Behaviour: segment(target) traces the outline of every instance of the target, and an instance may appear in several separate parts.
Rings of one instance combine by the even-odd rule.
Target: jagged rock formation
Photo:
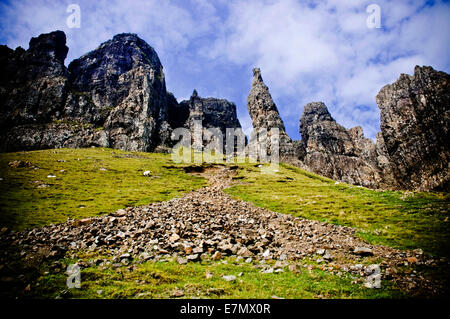
[[[155,149],[157,145],[167,145],[170,138],[170,129],[168,123],[168,115],[167,96],[163,68],[154,49],[134,34],[118,34],[95,50],[71,62],[69,66],[70,78],[73,90],[80,96],[89,96],[94,106],[89,115],[90,121],[102,127],[108,132],[109,146],[115,148],[130,150],[150,151]]]
[[[402,188],[427,190],[434,189],[449,189],[450,173],[450,89],[450,75],[443,72],[439,72],[430,67],[422,67],[416,66],[413,77],[402,73],[397,81],[382,88],[376,98],[381,112],[381,133],[394,175],[398,183]]]
[[[279,130],[279,149],[281,158],[295,157],[295,151],[293,143],[291,139],[286,133],[284,124],[279,114],[277,107],[272,98],[268,88],[265,84],[262,78],[260,68],[254,68],[253,73],[254,77],[252,83],[252,87],[248,99],[248,109],[252,122],[254,132],[256,132],[260,129],[267,129],[267,142],[266,140],[269,155],[272,148],[270,141],[270,131],[273,127]],[[260,143],[253,135],[249,143],[249,148],[251,148],[254,143]]]
[[[300,121],[300,132],[306,148],[306,155],[304,158],[304,163],[308,168],[314,172],[331,178],[349,183],[370,187],[376,187],[382,184],[384,181],[377,164],[377,154],[376,146],[371,140],[364,137],[361,126],[356,127],[349,130],[338,124],[331,116],[325,104],[321,103],[309,103],[304,107],[304,111]]]
[[[121,34],[104,43],[97,49],[75,60],[66,69],[64,62],[68,49],[65,44],[66,38],[63,32],[57,31],[31,39],[28,51],[19,48],[14,51],[3,45],[0,50],[0,60],[1,74],[0,91],[2,131],[0,143],[0,150],[7,151],[61,147],[77,147],[100,146],[139,151],[163,150],[170,144],[171,129],[168,120],[168,99],[162,66],[156,53],[150,46],[134,34]]]
[[[194,90],[189,100],[182,101],[176,106],[171,108],[171,112],[176,113],[172,118],[171,126],[174,128],[179,127],[188,128],[194,137],[196,124],[201,124],[201,131],[204,140],[202,144],[208,145],[215,141],[220,142],[208,133],[207,129],[213,129],[214,132],[222,137],[223,152],[226,152],[226,139],[227,129],[233,129],[243,138],[245,143],[245,136],[242,130],[241,125],[237,117],[236,108],[235,104],[224,99],[210,98],[201,98],[198,94],[196,90]],[[234,150],[236,142],[235,141],[232,149]]]
[[[6,46],[0,46],[0,101],[1,105],[0,112],[0,127],[5,128],[17,124],[32,124],[37,122],[46,121],[56,114],[63,104],[68,85],[67,77],[68,73],[64,65],[64,60],[67,54],[66,38],[63,32],[57,31],[31,39],[28,51],[19,47],[15,50],[10,49]]]
[[[226,127],[240,129],[241,127],[236,115],[236,105],[225,100],[211,98],[203,99],[194,94],[190,100],[179,104],[174,96],[166,90],[163,68],[155,50],[135,34],[126,33],[117,35],[94,50],[71,62],[68,68],[63,65],[68,51],[65,34],[60,30],[31,39],[28,51],[18,47],[15,51],[4,46],[0,46],[0,58],[1,76],[0,80],[1,126],[0,151],[26,150],[61,147],[77,147],[100,146],[136,151],[167,151],[175,143],[171,139],[172,128],[183,127],[191,128],[190,123],[195,119],[200,119],[204,128],[217,128],[225,136]]]
[[[94,50],[75,60],[66,69],[64,62],[68,51],[65,34],[59,30],[31,39],[28,51],[20,47],[15,50],[0,45],[0,151],[28,150],[49,148],[102,146],[135,151],[166,151],[177,142],[170,139],[173,128],[184,127],[194,131],[195,123],[201,123],[206,146],[215,139],[205,129],[214,128],[221,136],[225,152],[226,128],[235,128],[242,134],[234,103],[221,99],[199,97],[195,89],[189,101],[178,102],[172,94],[167,92],[162,65],[154,49],[136,35],[127,33],[117,35]],[[253,134],[246,153],[259,143],[267,143],[269,156],[273,149],[270,132],[273,127],[279,130],[279,151],[281,160],[290,162],[322,175],[341,181],[373,188],[396,188],[430,190],[449,190],[450,168],[449,164],[450,90],[450,75],[417,65],[413,76],[402,74],[396,82],[385,86],[376,97],[381,111],[381,131],[377,136],[377,144],[366,138],[359,126],[348,130],[336,123],[323,103],[311,103],[305,106],[300,122],[301,141],[292,141],[286,132],[282,119],[258,68],[253,69],[254,76],[248,100],[248,108],[255,131],[266,129],[268,133],[267,140],[257,140]]]
[[[15,51],[5,46],[0,46],[0,127],[2,139],[0,149],[4,150],[28,148],[32,145],[28,142],[34,135],[29,133],[38,131],[32,128],[37,124],[50,122],[58,117],[64,105],[69,85],[68,78],[68,72],[64,65],[64,60],[68,51],[65,34],[60,30],[31,39],[28,50],[18,47]],[[24,132],[24,143],[20,142],[19,132]],[[43,137],[33,141],[40,147]]]
[[[312,171],[333,179],[373,188],[392,188],[430,190],[449,190],[450,168],[449,164],[450,152],[449,146],[450,114],[450,76],[443,72],[438,72],[429,67],[415,67],[414,77],[403,73],[396,82],[381,89],[376,99],[381,111],[381,132],[377,134],[377,144],[364,137],[360,126],[348,130],[336,123],[323,103],[311,103],[305,106],[300,122],[300,130],[306,150],[304,164]]]

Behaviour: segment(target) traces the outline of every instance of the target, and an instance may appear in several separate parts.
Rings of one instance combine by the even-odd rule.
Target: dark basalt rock
[[[361,126],[355,127],[349,130],[338,124],[331,116],[325,104],[320,103],[310,103],[305,106],[303,114],[300,121],[300,131],[306,150],[306,154],[304,158],[304,163],[308,168],[314,172],[336,180],[343,181],[352,184],[360,185],[368,187],[378,187],[384,184],[384,177],[381,173],[378,167],[376,146],[371,140],[364,137]]]
[[[0,45],[0,152],[65,147],[81,147],[100,146],[135,151],[167,151],[175,142],[170,139],[173,128],[182,127],[194,130],[194,123],[201,123],[204,136],[209,128],[215,128],[222,136],[225,147],[227,127],[243,132],[237,116],[235,104],[223,99],[201,98],[195,90],[190,99],[179,103],[173,95],[167,92],[162,65],[155,50],[135,34],[126,33],[117,35],[94,50],[75,60],[66,68],[63,63],[68,52],[65,35],[61,30],[31,38],[28,51],[20,47],[14,50]],[[254,128],[268,130],[268,154],[271,155],[270,131],[273,127],[279,130],[280,159],[337,180],[373,188],[395,188],[429,190],[449,190],[450,170],[450,135],[450,75],[428,67],[416,67],[413,76],[402,74],[397,81],[382,88],[376,98],[381,112],[381,131],[377,136],[377,144],[365,138],[360,127],[347,129],[335,122],[323,103],[310,103],[305,106],[300,122],[301,141],[294,141],[287,135],[282,119],[258,68],[254,69],[252,86],[248,99],[248,108]],[[247,149],[261,142],[252,139]],[[214,139],[208,136],[203,144],[207,145]]]
[[[190,128],[191,134],[194,134],[195,122],[201,123],[203,129],[202,133],[204,137],[204,144],[206,145],[211,142],[211,137],[209,137],[205,129],[217,129],[216,133],[220,133],[223,139],[223,151],[226,151],[226,138],[227,128],[233,129],[237,131],[237,134],[244,136],[240,123],[237,117],[236,108],[235,104],[224,99],[210,98],[201,98],[195,89],[189,100],[182,101],[175,109],[178,113],[178,117],[172,117],[172,128],[176,124],[180,127]],[[235,149],[235,144],[232,148]]]
[[[426,190],[439,189],[449,190],[450,170],[449,162],[450,156],[450,74],[436,71],[432,68],[426,66],[422,67],[416,66],[413,76],[401,74],[398,80],[392,84],[384,86],[376,97],[381,113],[381,134],[384,140],[385,150],[388,155],[396,180],[402,188]]]
[[[272,98],[268,88],[265,84],[262,78],[260,68],[254,68],[253,73],[254,77],[252,83],[252,87],[248,99],[248,109],[252,122],[253,127],[256,133],[260,129],[266,129],[268,133],[267,138],[268,154],[271,154],[270,131],[273,127],[279,130],[279,145],[280,157],[283,159],[296,156],[294,146],[291,139],[286,133],[284,124],[279,114],[277,107]],[[251,139],[249,147],[252,147],[252,143],[258,143],[258,141]]]
[[[70,76],[73,90],[89,96],[95,106],[90,114],[95,124],[102,126],[109,133],[109,146],[115,148],[138,151],[152,151],[159,145],[169,144],[170,132],[168,121],[168,113],[167,96],[163,68],[154,49],[136,35],[126,33],[117,35],[112,39],[102,44],[95,50],[71,62],[69,66]]]
[[[66,98],[69,86],[67,70],[63,64],[68,51],[65,34],[61,31],[57,31],[41,35],[36,38],[32,38],[29,44],[29,49],[25,50],[19,47],[14,51],[5,46],[0,46],[0,128],[2,135],[10,128],[19,125],[46,122],[58,117]]]
[[[377,96],[377,102],[381,111],[381,132],[377,134],[377,144],[365,138],[359,126],[348,130],[336,123],[323,103],[311,103],[306,105],[300,123],[300,130],[306,149],[304,164],[314,172],[341,181],[373,188],[391,188],[429,190],[448,190],[450,177],[449,159],[450,155],[449,137],[450,123],[450,75],[436,71],[430,67],[416,67],[413,77],[403,73],[395,83],[383,87]]]
[[[170,138],[171,128],[169,124],[168,99],[162,66],[156,53],[152,48],[135,34],[121,34],[102,44],[95,50],[75,60],[66,69],[64,62],[68,49],[65,45],[66,40],[64,32],[58,31],[32,38],[28,51],[19,48],[14,51],[4,46],[0,46],[0,122],[1,126],[0,151],[8,151],[63,147],[75,147],[102,146],[135,151],[166,151],[172,142]],[[68,122],[82,125],[67,125]]]

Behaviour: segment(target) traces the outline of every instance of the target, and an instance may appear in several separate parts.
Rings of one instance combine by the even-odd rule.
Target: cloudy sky
[[[292,0],[270,1],[181,0],[177,1],[149,0],[120,1],[116,0],[98,1],[13,0],[0,2],[0,43],[13,48],[20,46],[27,48],[31,37],[55,30],[63,30],[67,35],[69,50],[66,64],[119,33],[126,32],[136,33],[156,49],[165,69],[167,87],[180,101],[189,97],[195,87],[201,96],[225,98],[236,103],[241,124],[248,130],[252,126],[247,110],[247,98],[251,84],[253,67],[259,67],[283,118],[289,135],[295,139],[299,139],[298,124],[305,103],[322,100],[338,122],[348,128],[358,125],[363,127],[366,136],[374,138],[379,129],[379,112],[375,100],[376,94],[383,86],[396,80],[401,73],[413,74],[414,65],[431,65],[436,69],[450,73],[450,2],[441,0],[432,1],[382,0],[328,0],[320,1]],[[80,28],[68,28],[67,19],[71,13],[66,10],[73,3],[79,5],[81,12]],[[380,10],[380,28],[369,28],[366,20],[373,21],[373,11],[366,9],[374,3]]]

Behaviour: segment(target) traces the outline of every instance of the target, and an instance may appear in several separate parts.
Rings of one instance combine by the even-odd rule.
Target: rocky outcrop
[[[217,128],[225,139],[226,128],[242,129],[236,114],[236,105],[223,99],[201,98],[195,92],[189,101],[178,103],[175,97],[166,90],[163,68],[155,50],[135,34],[126,33],[117,35],[94,50],[71,62],[67,69],[63,64],[68,51],[65,34],[60,30],[31,39],[28,51],[19,48],[14,51],[4,46],[0,46],[0,58],[1,76],[0,81],[1,123],[0,151],[28,150],[61,147],[78,147],[101,146],[134,151],[167,151],[175,143],[170,139],[173,128],[181,127],[192,128],[192,122],[196,119],[200,120],[205,132],[209,128]]]
[[[349,130],[340,125],[333,119],[325,105],[321,103],[310,103],[305,106],[303,114],[300,121],[300,132],[305,148],[304,164],[312,171],[327,177],[352,184],[361,185],[367,187],[372,187],[387,186],[384,177],[378,166],[377,159],[377,149],[375,144],[369,139],[365,138],[361,127],[355,127]]]
[[[396,83],[385,86],[376,97],[381,111],[381,132],[377,134],[377,143],[365,137],[360,126],[347,129],[335,122],[324,103],[310,103],[305,106],[300,121],[300,132],[302,140],[293,142],[286,133],[284,125],[267,87],[262,80],[260,69],[255,68],[251,91],[248,97],[248,107],[254,129],[264,128],[268,130],[275,128],[280,130],[280,159],[322,175],[342,182],[373,188],[392,188],[430,190],[449,189],[450,170],[449,161],[450,83],[448,74],[436,71],[429,67],[416,67],[414,76],[402,74]],[[254,137],[249,144],[248,149],[257,144],[268,143],[269,152],[271,147],[269,140],[258,141]]]
[[[179,105],[173,108],[171,112],[178,113],[172,117],[172,127],[184,127],[189,129],[193,136],[196,123],[201,124],[204,143],[206,145],[210,144],[213,140],[214,136],[210,136],[206,130],[211,129],[218,135],[222,136],[223,151],[226,152],[226,139],[227,129],[234,129],[239,134],[245,137],[239,121],[237,117],[236,108],[235,104],[224,99],[211,98],[201,98],[198,94],[196,90],[194,90],[189,100],[182,101]],[[233,150],[237,147],[234,141]]]
[[[31,39],[28,50],[20,48],[12,50],[5,46],[0,46],[0,151],[28,150],[59,147],[74,147],[100,145],[108,145],[106,133],[96,129],[94,122],[89,116],[89,111],[94,107],[89,96],[72,92],[70,87],[69,72],[63,64],[68,51],[65,34],[59,30],[48,34],[43,34],[36,38]]]
[[[402,74],[397,81],[382,88],[376,98],[381,112],[381,133],[384,143],[384,147],[392,167],[393,173],[398,183],[402,188],[426,190],[435,189],[442,189],[449,190],[450,170],[449,160],[450,156],[450,75],[443,72],[439,72],[430,67],[422,67],[416,66],[413,76]]]
[[[64,65],[64,60],[68,52],[65,34],[59,30],[48,34],[44,34],[30,40],[28,51],[20,47],[15,50],[0,45],[0,125],[2,132],[14,126],[48,122],[59,116],[65,102],[69,86],[68,77],[68,72]]]
[[[117,35],[94,50],[75,60],[66,69],[64,61],[68,52],[65,35],[61,30],[31,38],[28,51],[20,47],[14,50],[0,45],[0,151],[10,151],[65,147],[81,147],[100,146],[135,151],[167,151],[176,141],[170,140],[173,128],[184,127],[194,132],[194,126],[200,122],[204,138],[203,145],[210,145],[214,138],[208,134],[213,127],[221,137],[226,151],[226,128],[234,128],[243,133],[237,116],[235,104],[223,99],[199,97],[195,90],[190,99],[179,103],[173,95],[167,92],[162,65],[154,49],[136,35],[127,33]],[[255,131],[267,130],[267,140],[257,140],[253,134],[246,152],[266,141],[269,156],[274,149],[270,132],[273,127],[279,131],[278,139],[280,160],[287,161],[322,175],[345,182],[375,188],[395,188],[429,190],[448,190],[450,175],[449,157],[450,101],[450,75],[417,65],[413,76],[402,74],[396,82],[383,88],[376,97],[381,113],[381,131],[377,136],[376,144],[364,137],[361,127],[347,129],[336,123],[323,103],[311,103],[305,106],[300,122],[301,141],[293,141],[287,134],[282,119],[258,68],[254,69],[252,86],[248,99],[248,108]]]
[[[163,68],[157,55],[153,48],[134,34],[118,34],[112,39],[102,44],[95,50],[71,62],[69,66],[71,84],[74,91],[89,96],[95,106],[89,115],[94,123],[104,128],[108,133],[110,147],[128,150],[151,151],[159,145],[169,144],[170,130],[168,123],[168,116],[167,95]]]
[[[267,142],[268,154],[270,154],[272,148],[270,140],[271,140],[270,129],[275,128],[279,130],[279,147],[280,157],[284,159],[285,158],[293,157],[296,155],[293,143],[290,137],[287,135],[284,124],[279,114],[277,107],[272,98],[268,88],[265,84],[262,78],[260,68],[254,68],[253,71],[254,76],[250,93],[248,97],[248,109],[252,122],[254,132],[258,132],[259,129],[267,129]],[[257,139],[252,137],[249,143],[249,148],[251,148],[254,143],[260,143]]]
[[[377,102],[381,111],[381,132],[377,134],[376,144],[364,137],[360,126],[348,130],[336,123],[323,103],[311,103],[305,106],[300,123],[300,131],[306,151],[304,163],[310,170],[333,179],[373,188],[393,188],[425,190],[449,190],[450,170],[449,162],[450,154],[449,140],[450,120],[450,76],[443,72],[438,72],[429,67],[416,67],[413,76],[402,74],[395,83],[383,87],[377,96]]]
[[[171,143],[168,105],[170,98],[166,91],[163,69],[156,52],[146,43],[135,34],[120,34],[101,45],[95,50],[75,60],[66,69],[64,62],[68,49],[65,44],[66,38],[63,32],[57,31],[31,39],[28,51],[19,48],[14,51],[3,45],[0,49],[0,66],[1,70],[0,89],[1,116],[2,132],[0,142],[0,150],[5,151],[24,150],[61,147],[77,147],[102,146],[135,151],[167,150]]]

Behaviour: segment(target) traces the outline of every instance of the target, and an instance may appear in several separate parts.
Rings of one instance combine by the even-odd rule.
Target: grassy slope
[[[206,185],[205,181],[201,178],[189,175],[177,169],[164,169],[164,165],[171,165],[171,157],[166,154],[132,153],[109,149],[92,148],[90,149],[64,149],[0,154],[0,187],[0,225],[17,230],[54,223],[63,222],[69,218],[79,218],[105,214],[125,207],[142,205],[158,201],[164,201]],[[32,167],[10,168],[7,163],[16,160],[28,161],[41,169],[36,170]],[[144,176],[143,171],[151,170],[151,177]],[[48,174],[54,174],[57,178],[48,178]],[[42,184],[50,185],[50,187],[38,188]],[[100,169],[105,167],[106,171]]]
[[[345,272],[340,276],[321,270],[317,264],[309,270],[305,267],[310,263],[305,262],[299,263],[298,272],[285,271],[281,273],[263,274],[253,265],[237,260],[231,256],[219,262],[210,260],[180,265],[172,259],[162,262],[146,262],[136,265],[134,270],[129,270],[126,265],[116,269],[107,267],[90,266],[82,270],[81,281],[81,289],[73,289],[68,292],[69,296],[73,298],[171,298],[174,291],[181,289],[184,293],[183,298],[242,298],[249,299],[260,298],[269,299],[275,296],[285,298],[305,298],[309,299],[320,298],[356,298],[360,299],[371,298],[399,298],[406,297],[403,293],[390,287],[389,283],[385,281],[381,290],[365,289],[361,284],[352,284],[353,278]],[[61,273],[41,276],[38,280],[39,285],[30,292],[29,297],[48,298],[55,298],[68,289],[65,285],[66,275]],[[74,258],[68,258],[63,261],[64,265],[76,262],[79,257],[88,262],[101,258],[105,261],[109,259],[92,253],[79,254]],[[231,282],[224,281],[222,275],[234,275],[237,279]],[[213,275],[209,280],[205,276],[207,272]]]
[[[168,199],[204,185],[204,179],[185,174],[182,170],[164,168],[165,165],[173,165],[169,155],[158,154],[130,153],[107,149],[94,149],[74,150],[63,149],[42,151],[0,154],[0,200],[1,206],[0,225],[19,229],[64,221],[68,218],[78,218],[110,212],[122,207],[141,204]],[[361,228],[362,236],[372,241],[396,246],[412,248],[422,247],[427,250],[440,252],[448,243],[448,222],[444,222],[448,212],[448,196],[436,194],[416,194],[403,200],[401,192],[378,192],[341,184],[337,185],[332,181],[287,165],[281,165],[279,174],[263,176],[254,164],[240,164],[239,175],[236,180],[239,184],[227,190],[232,195],[279,212]],[[340,277],[324,271],[312,260],[304,260],[299,263],[312,266],[311,272],[300,266],[300,273],[261,274],[258,269],[244,263],[236,264],[229,258],[226,265],[210,261],[179,266],[174,261],[139,264],[135,270],[105,268],[92,266],[82,270],[82,289],[69,291],[72,297],[83,298],[164,298],[169,297],[175,288],[184,288],[185,297],[226,298],[269,298],[274,295],[287,298],[363,298],[400,297],[400,293],[385,281],[381,290],[366,289],[360,284],[351,284],[354,279],[345,274]],[[66,274],[48,268],[49,264],[44,261],[26,275],[32,289],[25,293],[31,297],[55,297],[65,289]],[[23,168],[13,169],[8,167],[8,162],[14,160],[30,161],[42,169]],[[107,258],[79,252],[77,256],[63,259],[63,268],[78,259]],[[233,283],[228,283],[219,277],[224,274],[236,274],[242,272],[243,276]],[[48,188],[36,188],[36,179],[52,185]],[[142,175],[146,169],[161,178],[149,178]],[[215,273],[214,279],[205,279],[205,271]],[[56,179],[46,178],[51,173],[56,174]],[[97,290],[104,290],[100,296]],[[101,166],[108,171],[100,171]],[[57,162],[62,159],[67,162]]]
[[[313,219],[358,228],[362,237],[370,242],[408,249],[421,248],[427,252],[442,256],[449,256],[450,248],[450,229],[448,220],[450,199],[449,194],[419,193],[388,191],[376,191],[336,182],[304,171],[298,168],[282,164],[278,173],[262,175],[259,168],[249,165],[244,165],[237,178],[240,183],[227,190],[229,194],[268,209],[308,219]]]

